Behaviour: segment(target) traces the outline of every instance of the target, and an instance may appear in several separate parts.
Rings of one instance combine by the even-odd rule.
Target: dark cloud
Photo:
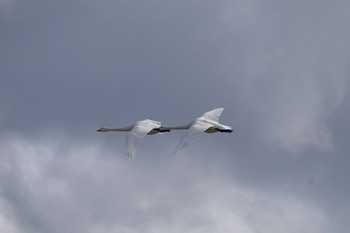
[[[0,0],[0,208],[0,231],[13,232],[180,232],[229,232],[234,230],[241,232],[347,232],[350,210],[347,204],[350,191],[347,184],[348,170],[349,94],[348,90],[349,36],[348,27],[350,19],[346,10],[349,5],[346,1],[297,2],[293,1],[189,1],[41,1],[24,1]],[[220,121],[235,128],[233,134],[202,135],[177,156],[171,155],[182,133],[180,132],[145,137],[135,159],[124,158],[125,134],[99,134],[94,131],[101,126],[124,126],[147,117],[171,125],[184,124],[215,107],[225,107]]]

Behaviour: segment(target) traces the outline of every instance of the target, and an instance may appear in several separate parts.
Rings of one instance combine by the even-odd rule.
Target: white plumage
[[[161,129],[161,122],[148,119],[144,119],[146,120],[139,121],[135,123],[135,124],[128,127],[122,128],[104,128],[104,127],[96,131],[99,131],[97,132],[119,131],[131,131],[127,134],[126,139],[126,155],[129,156],[134,156],[137,149],[140,144],[141,141],[147,134],[150,135],[156,134],[164,132],[169,132],[170,130]]]
[[[196,118],[194,121],[189,124],[182,126],[176,126],[172,127],[166,126],[162,126],[161,122],[148,119],[136,122],[135,124],[127,127],[121,128],[102,128],[96,131],[102,132],[115,131],[129,131],[126,137],[126,156],[134,156],[139,145],[142,139],[147,135],[160,134],[163,132],[169,132],[172,130],[187,130],[185,134],[181,138],[175,150],[175,154],[180,150],[185,147],[196,138],[196,136],[202,133],[208,133],[223,132],[230,133],[234,130],[229,126],[225,125],[219,123],[219,118],[224,109],[222,108],[218,108],[205,113],[200,117]]]
[[[211,111],[205,113],[200,117],[195,119],[192,123],[188,129],[183,135],[180,140],[175,150],[175,154],[176,153],[180,150],[185,147],[196,138],[199,134],[204,133],[208,133],[223,132],[230,133],[233,131],[231,127],[226,125],[220,124],[219,122],[219,118],[224,109],[222,108],[218,108]]]

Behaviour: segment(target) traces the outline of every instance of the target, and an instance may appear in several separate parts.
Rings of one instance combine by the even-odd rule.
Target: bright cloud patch
[[[14,137],[2,139],[0,145],[1,150],[0,165],[1,197],[0,229],[9,232],[86,232],[90,233],[115,232],[157,232],[215,232],[260,233],[278,232],[282,233],[307,232],[330,232],[330,221],[323,211],[294,196],[276,191],[269,192],[241,187],[225,178],[220,172],[210,173],[190,160],[180,156],[152,161],[153,166],[146,166],[141,157],[130,159],[122,155],[114,155],[99,145],[87,144],[79,147],[62,138],[53,142],[46,140],[29,140]]]
[[[219,66],[229,81],[239,88],[235,91],[237,99],[258,116],[260,137],[266,142],[274,146],[296,154],[306,146],[318,150],[331,150],[333,146],[331,127],[326,123],[343,100],[349,74],[347,66],[349,50],[348,45],[350,34],[346,29],[348,24],[345,8],[338,8],[330,9],[333,5],[326,1],[320,1],[309,8],[316,9],[320,12],[309,11],[305,4],[302,8],[300,2],[291,1],[269,5],[264,2],[254,0],[231,3],[232,7],[227,7],[223,10],[219,25],[208,29],[222,41],[222,58]],[[216,28],[221,27],[225,29],[223,35]],[[241,75],[234,75],[239,71]]]

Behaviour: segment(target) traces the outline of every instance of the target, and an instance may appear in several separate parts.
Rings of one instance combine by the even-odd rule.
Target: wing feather
[[[217,122],[219,121],[219,118],[224,109],[225,108],[219,108],[212,110],[203,114],[200,118],[203,118],[207,120],[211,120]]]
[[[180,150],[187,146],[193,141],[195,140],[198,135],[204,132],[207,128],[207,127],[202,124],[195,122],[182,136],[175,150],[175,154]]]
[[[126,155],[130,157],[130,156],[134,156],[136,151],[142,140],[151,130],[155,128],[159,128],[162,124],[159,122],[146,119],[146,120],[141,121],[137,122],[131,131],[127,134],[126,143]]]

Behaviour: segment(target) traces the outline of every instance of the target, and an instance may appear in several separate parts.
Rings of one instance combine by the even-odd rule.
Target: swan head
[[[108,130],[109,129],[103,127],[99,129],[98,128],[97,132],[107,132]]]

